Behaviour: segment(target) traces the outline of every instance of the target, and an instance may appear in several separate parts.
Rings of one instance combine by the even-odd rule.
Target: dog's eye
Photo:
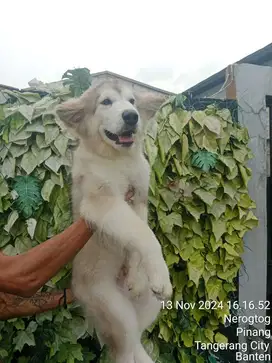
[[[129,101],[132,105],[134,105],[135,101],[132,97]]]
[[[104,99],[101,103],[101,104],[106,105],[111,105],[112,103],[112,101],[108,98]]]

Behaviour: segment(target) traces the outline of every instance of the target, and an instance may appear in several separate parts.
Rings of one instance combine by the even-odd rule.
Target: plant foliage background
[[[251,173],[246,164],[251,155],[248,147],[248,131],[232,120],[231,112],[226,108],[220,109],[213,104],[202,110],[188,109],[183,94],[169,99],[160,109],[157,116],[157,128],[148,131],[145,141],[145,149],[152,168],[149,201],[149,223],[162,244],[165,257],[170,270],[175,293],[171,308],[164,308],[158,320],[142,337],[147,350],[157,363],[176,362],[216,362],[216,357],[210,352],[197,352],[194,341],[211,342],[224,342],[227,338],[217,330],[222,326],[224,315],[229,313],[227,304],[231,293],[237,289],[235,280],[242,263],[243,235],[257,225],[257,219],[251,211],[255,206],[248,194],[247,186]],[[0,90],[0,203],[0,247],[5,254],[12,255],[24,252],[62,231],[72,223],[69,186],[70,182],[69,172],[72,160],[72,150],[78,143],[62,127],[54,115],[56,105],[72,96],[77,97],[91,85],[91,77],[87,68],[66,71],[63,77],[64,85],[57,89],[40,92],[23,92]],[[107,352],[104,348],[101,353],[97,339],[88,334],[79,307],[74,303],[66,309],[61,308],[29,318],[15,319],[0,323],[0,357],[5,363],[48,362],[107,362]],[[188,310],[175,309],[175,301],[196,302],[209,299],[223,302],[222,309],[212,310],[200,310],[196,308]],[[42,290],[49,291],[69,286],[71,266],[65,266]]]

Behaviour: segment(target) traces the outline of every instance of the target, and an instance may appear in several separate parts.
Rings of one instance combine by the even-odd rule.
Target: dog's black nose
[[[125,123],[130,126],[135,126],[137,124],[138,120],[138,113],[133,110],[127,110],[122,113],[122,117]]]

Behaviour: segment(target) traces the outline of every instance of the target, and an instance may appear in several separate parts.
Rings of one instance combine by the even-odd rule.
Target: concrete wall
[[[239,281],[239,298],[241,303],[253,301],[256,305],[260,300],[267,301],[267,288],[266,284],[267,278],[267,211],[266,192],[268,172],[269,172],[267,163],[269,131],[269,117],[265,99],[266,95],[272,95],[272,68],[247,64],[234,65],[234,74],[236,85],[236,91],[239,108],[239,121],[247,127],[250,137],[250,141],[249,146],[255,156],[248,165],[252,170],[252,178],[249,184],[249,193],[252,199],[256,201],[257,206],[255,213],[259,220],[259,226],[245,235],[245,251],[243,256],[243,260],[245,269],[241,269]],[[266,310],[249,310],[243,313],[251,316],[255,314],[266,316]]]
[[[224,83],[225,82],[221,82],[221,83],[203,92],[197,94],[197,97],[202,98],[208,97],[209,98],[213,98],[224,99],[226,98],[226,94],[225,89],[221,90],[220,90]],[[262,66],[272,66],[272,59],[261,65]]]

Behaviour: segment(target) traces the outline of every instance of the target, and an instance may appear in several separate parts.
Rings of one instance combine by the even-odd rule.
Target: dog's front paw
[[[163,258],[162,257],[159,259],[154,259],[153,262],[149,262],[149,265],[147,266],[149,285],[150,288],[157,298],[157,299],[162,301],[163,300],[170,299],[172,296],[173,291],[172,286],[170,279],[168,268]]]
[[[126,285],[128,289],[129,293],[132,298],[138,298],[143,294],[147,287],[147,282],[145,274],[145,272],[142,268],[138,269],[131,268],[128,272],[128,274],[126,280]]]

